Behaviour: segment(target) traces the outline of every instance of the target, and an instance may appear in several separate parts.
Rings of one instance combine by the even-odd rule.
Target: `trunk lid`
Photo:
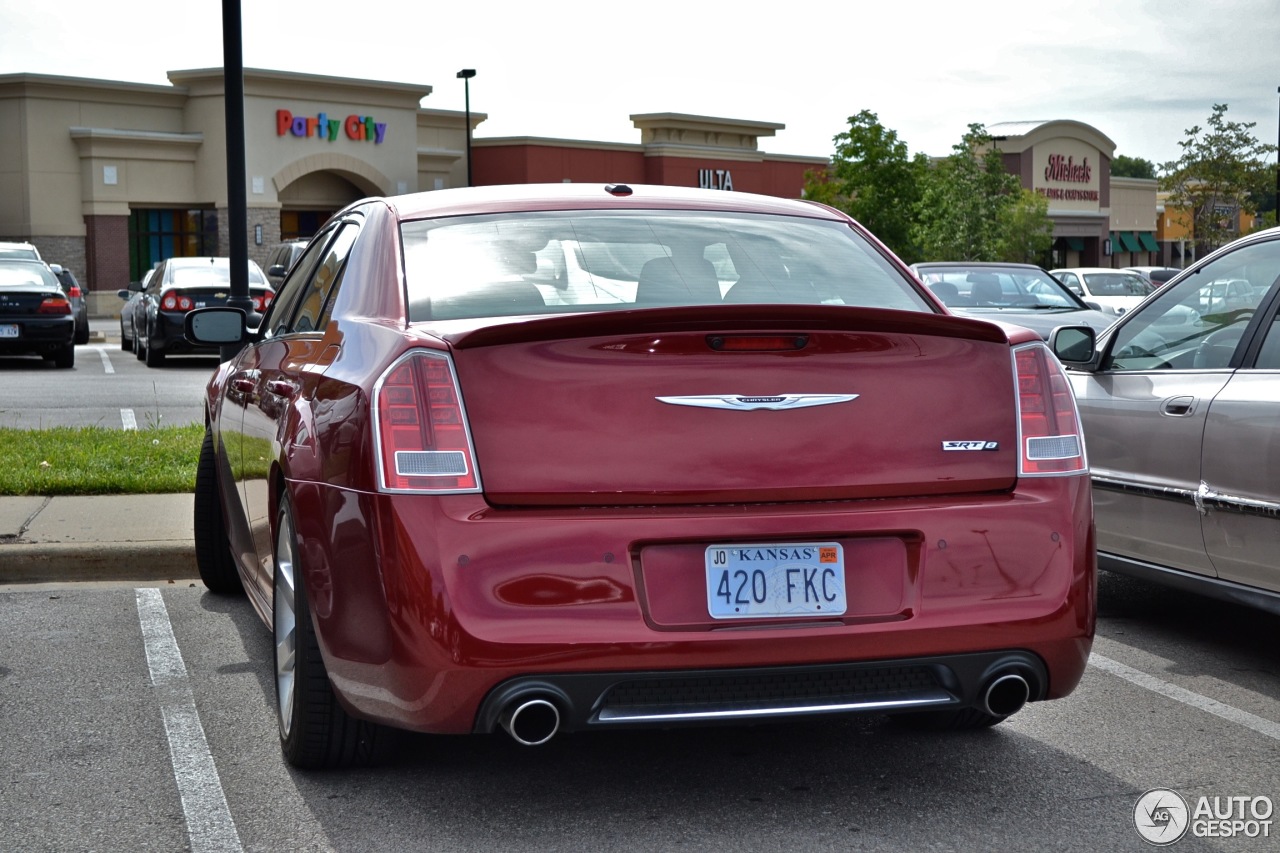
[[[937,314],[825,306],[743,305],[569,315],[443,334],[451,345],[486,499],[499,506],[626,506],[864,499],[1000,491],[1013,487],[1018,471],[1017,413],[1009,342],[993,324]]]

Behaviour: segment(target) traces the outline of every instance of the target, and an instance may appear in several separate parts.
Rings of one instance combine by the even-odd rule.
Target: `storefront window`
[[[131,213],[129,226],[130,280],[137,281],[158,262],[173,257],[213,256],[218,254],[218,227],[216,211],[211,209],[133,209]]]
[[[286,210],[281,212],[281,240],[301,239],[308,239],[316,234],[325,223],[331,218],[333,211]]]

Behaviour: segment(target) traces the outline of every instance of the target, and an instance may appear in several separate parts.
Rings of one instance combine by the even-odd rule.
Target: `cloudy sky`
[[[861,0],[754,3],[693,0],[458,0],[448,3],[425,0],[241,0],[245,67],[430,85],[424,107],[463,110],[463,85],[455,72],[472,67],[471,108],[488,116],[476,137],[535,136],[635,143],[640,137],[628,118],[633,113],[676,112],[786,124],[760,147],[771,153],[827,156],[851,115],[870,109],[915,152],[945,155],[971,124],[1072,118],[1092,125],[1116,142],[1116,153],[1160,162],[1176,158],[1187,128],[1204,124],[1215,103],[1227,103],[1229,120],[1257,123],[1253,133],[1263,142],[1277,142],[1280,24],[1277,0],[1084,0],[1053,4],[1011,0]],[[222,5],[218,0],[127,0],[121,4],[85,0],[0,0],[0,74],[35,73],[167,85],[167,71],[223,66]]]

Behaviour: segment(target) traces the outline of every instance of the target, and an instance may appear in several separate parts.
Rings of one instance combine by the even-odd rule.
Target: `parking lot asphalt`
[[[33,497],[0,496],[0,585],[73,581],[143,580],[185,580],[198,578],[193,541],[194,494]]]

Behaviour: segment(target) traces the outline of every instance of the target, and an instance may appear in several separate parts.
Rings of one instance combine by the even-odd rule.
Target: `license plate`
[[[746,544],[718,544],[707,547],[705,552],[708,610],[711,617],[717,619],[731,619],[812,615],[839,615],[846,611],[844,563],[842,546],[833,542],[814,543]]]
[[[19,338],[19,326],[15,324],[0,324],[0,338]]]

